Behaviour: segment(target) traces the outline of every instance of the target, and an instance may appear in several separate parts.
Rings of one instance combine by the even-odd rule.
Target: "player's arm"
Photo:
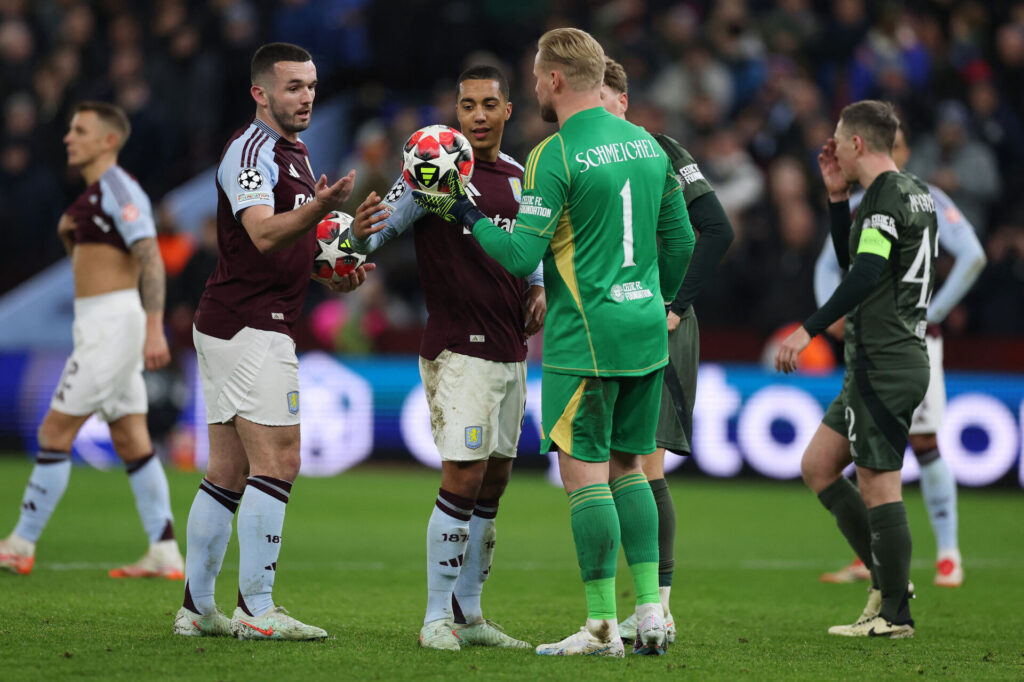
[[[692,226],[700,235],[693,248],[692,256],[682,285],[671,306],[673,312],[680,316],[691,305],[707,281],[709,281],[734,239],[734,233],[730,222],[713,191],[702,195],[687,204],[687,209]]]
[[[352,246],[358,253],[369,254],[387,242],[401,234],[418,219],[426,215],[426,211],[417,205],[413,200],[412,194],[401,175],[392,186],[383,200],[374,191],[362,202],[355,213],[352,225]]]
[[[838,262],[842,269],[847,269],[851,263],[848,244],[851,223],[849,202],[850,196],[849,185],[839,166],[836,154],[836,141],[831,137],[823,147],[817,158],[825,187],[828,193],[830,223],[832,239]]]
[[[446,182],[452,189],[451,194],[445,196],[427,195],[418,191],[413,192],[415,202],[425,209],[459,225],[470,228],[481,247],[513,276],[526,277],[537,268],[550,242],[564,207],[568,189],[568,169],[560,136],[556,134],[548,138],[533,150],[527,160],[524,177],[524,186],[516,221],[516,228],[511,234],[493,224],[469,199],[455,171],[450,171]]]
[[[241,210],[238,217],[256,248],[263,254],[270,254],[286,248],[296,242],[309,230],[313,228],[329,212],[340,209],[351,194],[356,172],[352,171],[332,185],[328,185],[326,176],[322,174],[316,185],[314,198],[293,210],[276,214],[272,205],[260,203]]]
[[[149,370],[159,369],[170,362],[170,353],[163,327],[163,320],[166,295],[166,277],[163,263],[156,238],[156,228],[149,199],[137,184],[126,184],[116,191],[107,183],[118,182],[112,177],[101,179],[102,199],[101,208],[113,219],[114,225],[140,269],[139,290],[142,305],[146,315],[146,331],[143,351],[145,368]]]
[[[674,173],[666,166],[667,170],[661,202],[657,231],[660,242],[658,253],[658,261],[661,291],[664,304],[668,307],[675,299],[688,269],[694,248],[695,238],[687,209],[682,197],[682,190]]]
[[[987,263],[987,258],[973,227],[960,212],[946,194],[934,187],[930,187],[937,208],[938,236],[941,247],[954,256],[954,264],[940,289],[935,292],[927,312],[927,321],[932,324],[939,324],[968,292]]]
[[[146,314],[146,330],[144,348],[144,361],[146,369],[151,370],[159,369],[170,362],[170,354],[163,327],[163,320],[166,295],[166,277],[161,255],[155,238],[147,237],[134,242],[130,247],[130,252],[140,267],[140,281],[139,285],[141,301]]]
[[[797,356],[809,343],[811,339],[851,311],[871,293],[885,270],[892,248],[891,236],[873,227],[862,231],[852,267],[830,298],[795,331],[781,343],[775,359],[776,369],[787,373],[796,369]],[[880,217],[892,218],[883,214],[874,214]]]

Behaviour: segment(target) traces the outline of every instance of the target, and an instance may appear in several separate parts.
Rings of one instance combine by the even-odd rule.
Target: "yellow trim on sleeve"
[[[864,253],[878,255],[887,260],[891,252],[892,244],[878,229],[872,228],[862,230],[856,254]]]

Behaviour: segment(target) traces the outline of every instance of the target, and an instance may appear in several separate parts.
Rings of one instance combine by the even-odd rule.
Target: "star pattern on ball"
[[[335,263],[349,254],[340,248],[341,233],[329,242],[320,240],[317,242],[319,250],[315,260],[322,260],[330,264]]]

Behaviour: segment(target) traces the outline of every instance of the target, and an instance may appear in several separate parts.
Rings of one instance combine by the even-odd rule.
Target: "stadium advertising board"
[[[342,358],[315,352],[300,357],[303,475],[332,476],[369,459],[413,458],[427,466],[440,467],[440,460],[431,436],[429,415],[414,357],[382,357]],[[727,477],[750,474],[777,479],[798,479],[800,455],[841,384],[841,374],[785,377],[754,366],[704,364],[701,368],[694,418],[694,465],[708,476]],[[1021,446],[1024,441],[1024,376],[947,372],[948,405],[939,435],[940,447],[962,485],[978,487],[1011,480],[1024,488]],[[64,355],[51,353],[0,353],[0,437],[29,453],[35,449],[35,432],[63,366]],[[181,363],[178,377],[180,410],[169,439],[173,462],[203,468],[208,457],[203,403],[194,356],[186,356]],[[526,415],[520,447],[521,463],[545,466],[538,451],[540,414],[540,366],[530,366]],[[98,467],[115,465],[106,425],[91,418],[75,443],[76,457]],[[912,482],[919,477],[915,457],[905,458],[904,479]],[[166,390],[167,376],[148,377],[151,395]],[[681,466],[684,458],[668,456],[665,465],[670,470]]]

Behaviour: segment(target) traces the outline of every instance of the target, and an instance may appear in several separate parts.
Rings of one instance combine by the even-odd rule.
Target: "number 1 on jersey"
[[[630,183],[628,177],[620,193],[623,203],[623,247],[624,257],[623,268],[635,266],[634,257],[633,228],[632,203]]]

